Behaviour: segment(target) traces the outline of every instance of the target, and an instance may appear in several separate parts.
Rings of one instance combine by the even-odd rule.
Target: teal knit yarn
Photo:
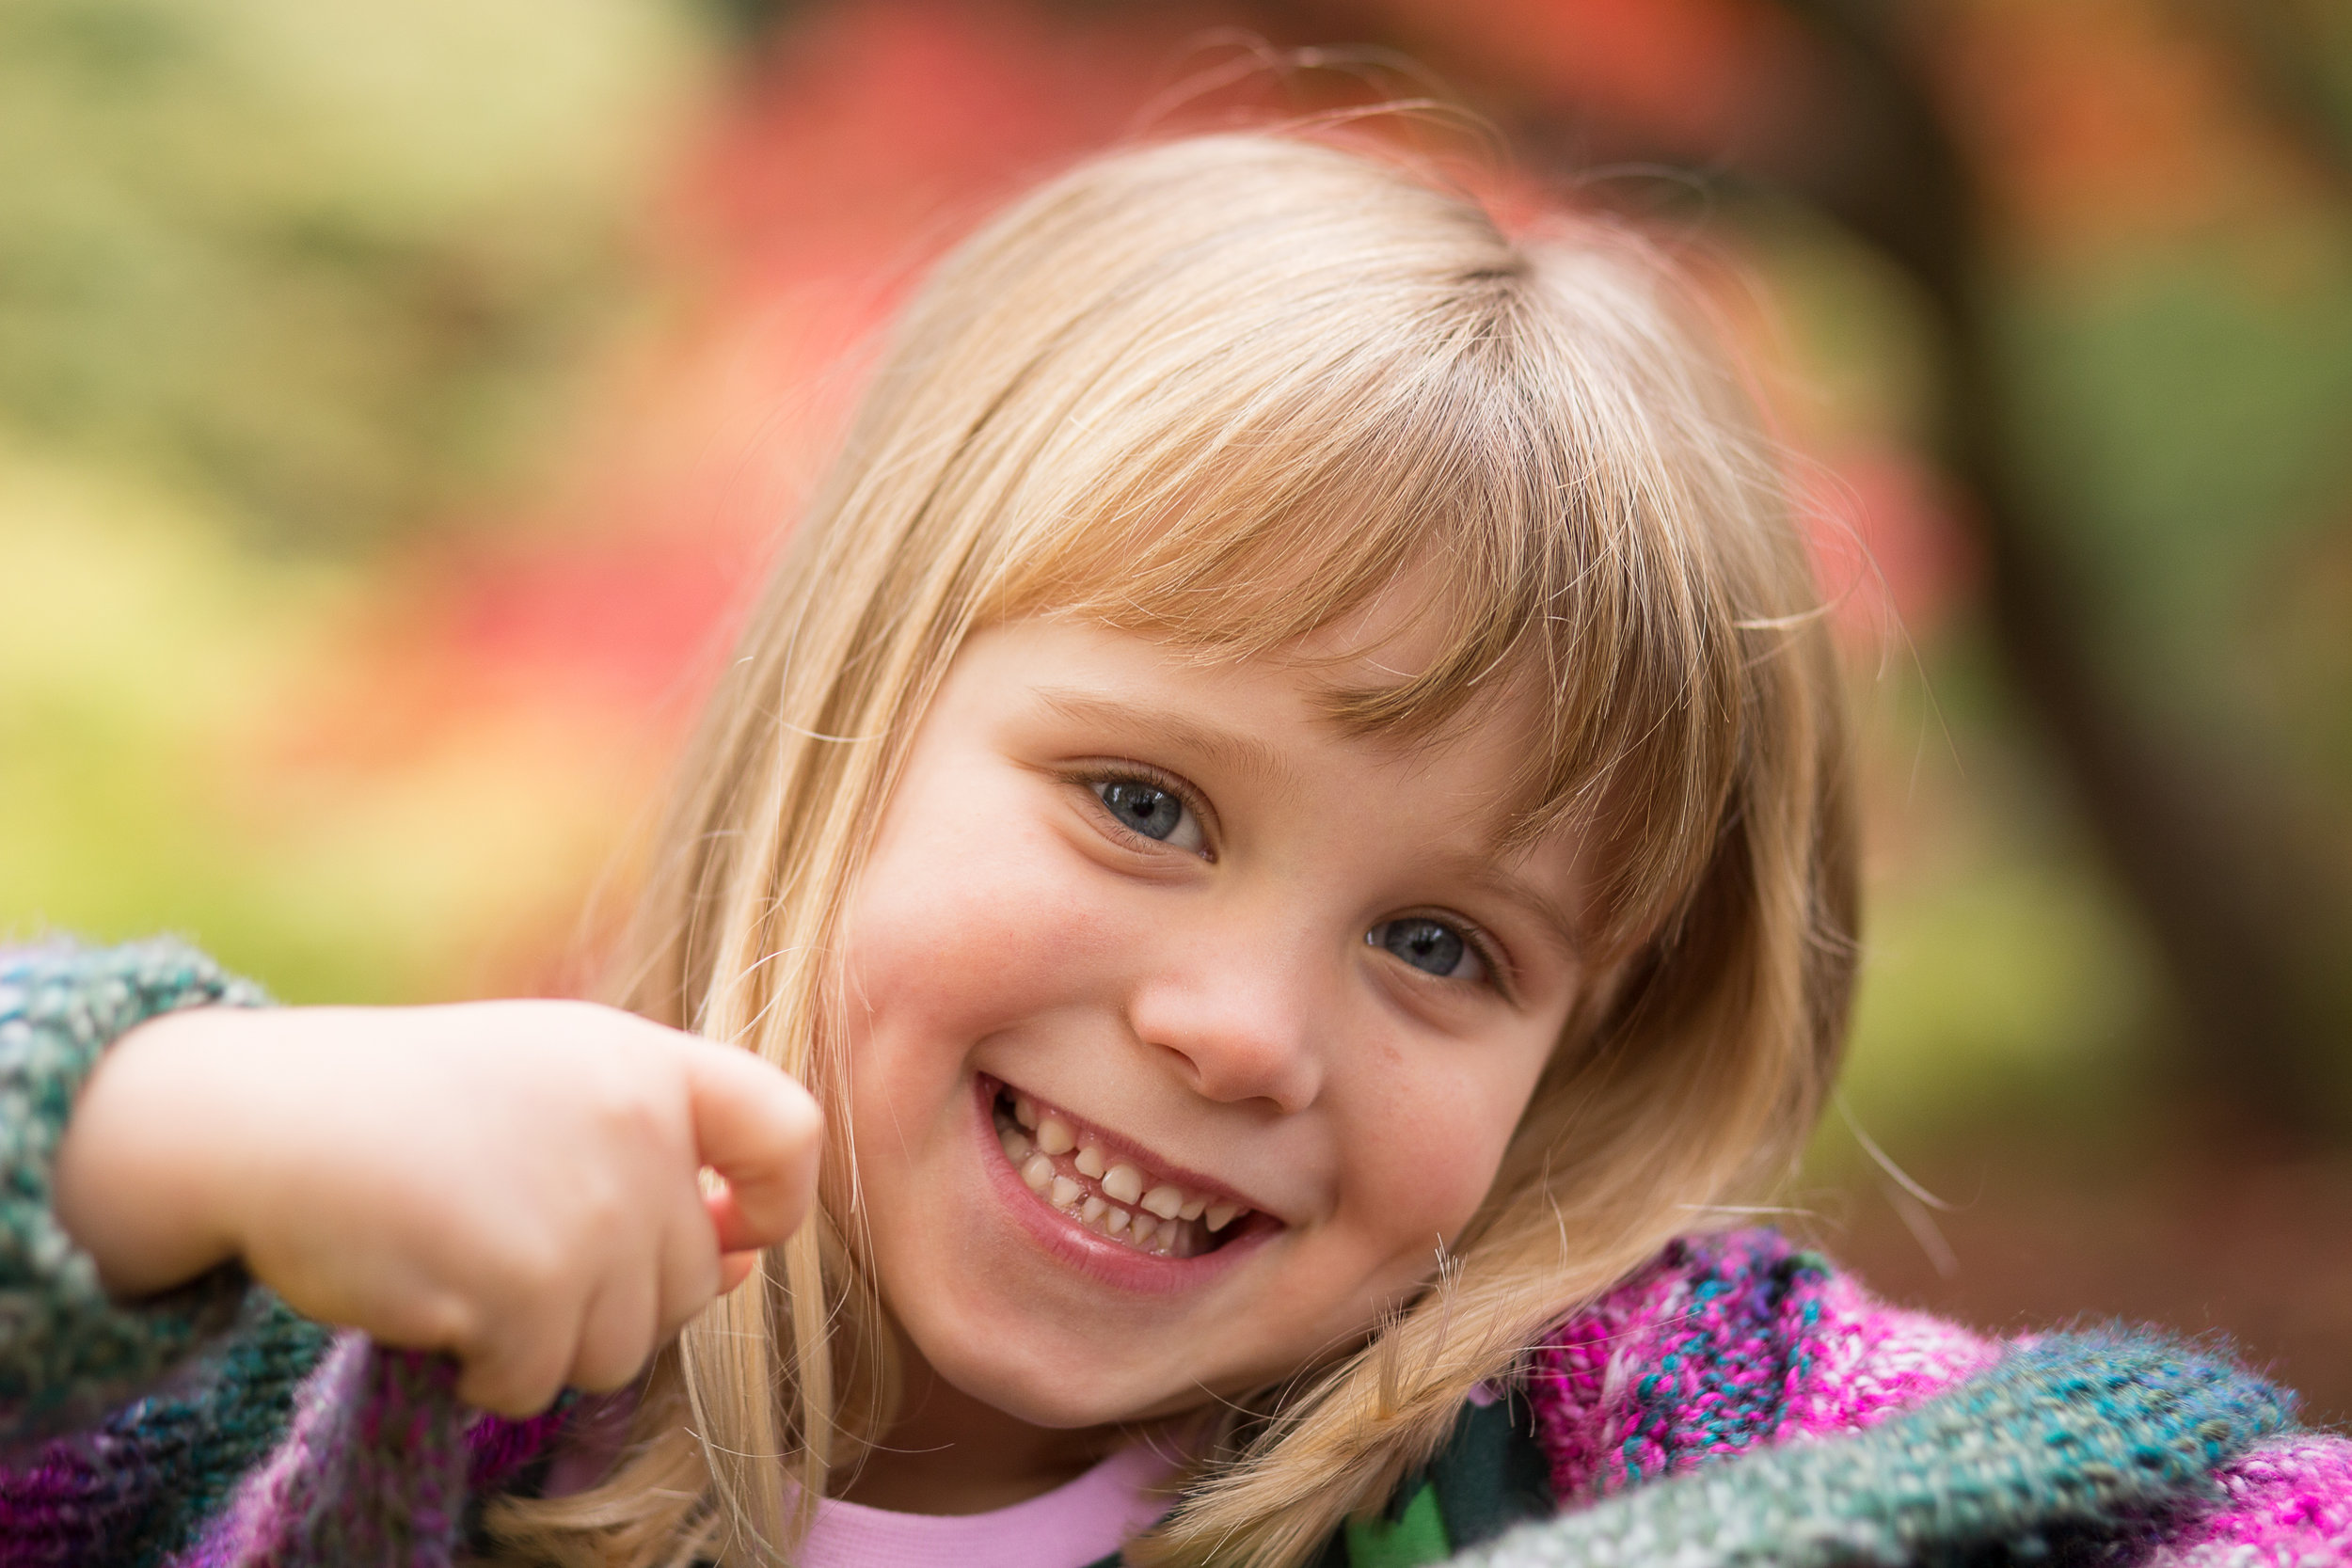
[[[2221,1357],[2163,1340],[2104,1331],[2053,1337],[2026,1345],[1950,1394],[1855,1435],[1756,1451],[1512,1533],[1454,1561],[1487,1568],[1843,1568],[1847,1565],[1952,1564],[2043,1559],[2072,1543],[2122,1545],[2182,1505],[2214,1497],[2213,1468],[2294,1423],[2290,1398]]]
[[[78,1426],[151,1385],[200,1344],[226,1331],[245,1296],[242,1272],[223,1269],[183,1290],[130,1307],[110,1301],[89,1259],[55,1220],[51,1203],[52,1168],[72,1102],[109,1043],[144,1021],[180,1008],[216,1004],[256,1006],[266,1000],[257,986],[227,976],[213,961],[176,941],[155,941],[98,951],[58,945],[0,955],[0,1441],[14,1442]]]

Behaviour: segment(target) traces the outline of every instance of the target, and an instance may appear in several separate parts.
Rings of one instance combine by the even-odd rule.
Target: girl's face
[[[909,1349],[963,1395],[1034,1427],[1080,1428],[1169,1414],[1280,1379],[1361,1336],[1417,1287],[1481,1202],[1575,996],[1573,856],[1558,841],[1509,855],[1496,847],[1527,715],[1506,704],[1423,746],[1345,736],[1321,715],[1330,687],[1392,684],[1414,667],[1412,640],[1332,628],[1290,658],[1203,665],[1159,642],[1094,626],[1031,620],[976,636],[961,653],[918,734],[848,916],[852,1133],[878,1285]]]

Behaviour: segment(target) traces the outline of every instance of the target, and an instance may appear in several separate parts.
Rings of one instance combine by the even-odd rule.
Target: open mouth
[[[1110,1241],[1149,1255],[1183,1259],[1214,1251],[1268,1221],[1231,1194],[1192,1185],[1158,1174],[1129,1145],[1001,1083],[992,1100],[994,1129],[1005,1155],[1025,1184],[1065,1217]]]

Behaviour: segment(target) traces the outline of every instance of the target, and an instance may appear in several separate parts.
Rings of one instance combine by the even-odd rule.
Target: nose
[[[1319,1022],[1329,1016],[1332,999],[1318,996],[1322,972],[1299,934],[1270,931],[1263,924],[1229,924],[1200,941],[1163,947],[1168,958],[1138,977],[1129,1000],[1129,1022],[1140,1040],[1171,1055],[1195,1091],[1220,1103],[1263,1100],[1285,1114],[1306,1109],[1320,1094],[1325,1066],[1318,1042]]]

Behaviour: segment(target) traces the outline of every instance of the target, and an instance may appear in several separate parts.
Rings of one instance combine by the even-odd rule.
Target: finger
[[[796,1228],[806,1209],[816,1180],[822,1116],[804,1089],[786,1073],[741,1050],[699,1042],[686,1055],[691,1104],[699,1160],[723,1178],[725,1188],[709,1208],[724,1251],[741,1251],[780,1243]]]
[[[659,1307],[657,1286],[648,1270],[629,1269],[601,1284],[592,1296],[583,1318],[573,1360],[564,1383],[591,1392],[606,1392],[628,1386],[637,1376],[656,1348]]]
[[[515,1325],[487,1344],[460,1353],[462,1369],[456,1390],[459,1399],[482,1410],[515,1418],[528,1418],[546,1409],[561,1391],[566,1371],[573,1363],[577,1325],[541,1319]]]
[[[660,1286],[657,1336],[666,1341],[709,1303],[723,1287],[717,1234],[703,1191],[690,1188],[676,1194],[665,1216],[660,1235],[658,1275]],[[713,1180],[707,1170],[703,1174],[706,1182]]]
[[[715,1236],[717,1250],[723,1254],[755,1252],[769,1243],[763,1232],[745,1215],[735,1200],[730,1188],[723,1184],[703,1195],[703,1204]]]
[[[761,1255],[757,1250],[728,1253],[722,1259],[723,1279],[720,1293],[723,1295],[739,1288],[759,1266]]]

